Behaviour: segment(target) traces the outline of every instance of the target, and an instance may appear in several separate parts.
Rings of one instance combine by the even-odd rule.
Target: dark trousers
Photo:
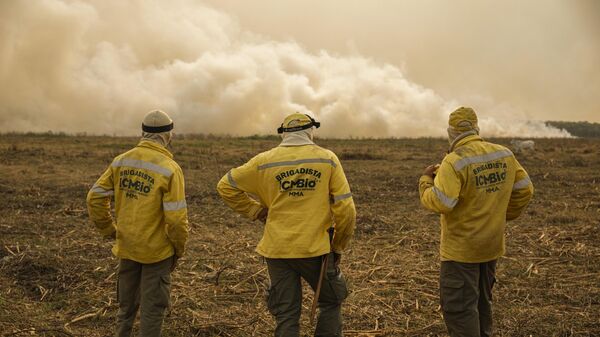
[[[119,311],[117,315],[117,337],[127,337],[131,336],[132,329],[138,309],[141,307],[140,314],[140,336],[147,337],[160,337],[163,319],[165,311],[169,305],[170,289],[170,273],[173,262],[173,256],[162,261],[150,264],[144,264],[131,260],[121,259],[119,264],[117,294],[119,305]]]
[[[440,296],[445,324],[451,337],[492,337],[492,290],[495,280],[496,260],[482,263],[462,263],[451,261],[442,261],[440,276]]]
[[[299,337],[299,322],[301,311],[302,294],[301,277],[315,290],[319,279],[322,257],[313,257],[311,258],[287,259],[266,259],[271,283],[267,295],[267,305],[271,314],[275,316],[277,324],[275,332],[275,337]],[[326,276],[323,281],[318,301],[319,313],[315,334],[319,337],[342,337],[342,327],[341,304],[348,294],[346,282],[341,272],[333,267],[333,261],[330,261]]]

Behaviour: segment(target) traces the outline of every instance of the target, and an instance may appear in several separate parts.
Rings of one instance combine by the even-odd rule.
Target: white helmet
[[[142,131],[149,133],[157,133],[168,132],[173,129],[173,122],[171,118],[164,112],[160,110],[153,110],[146,114],[143,120],[142,125]]]

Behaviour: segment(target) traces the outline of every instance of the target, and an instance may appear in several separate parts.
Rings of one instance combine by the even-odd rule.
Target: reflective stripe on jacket
[[[183,173],[179,166],[172,158],[172,154],[162,146],[151,141],[143,140],[133,149],[116,157],[110,166],[102,175],[90,190],[87,197],[88,210],[90,218],[103,235],[112,235],[116,230],[116,241],[112,251],[115,256],[143,263],[154,263],[165,259],[173,255],[183,256],[189,230]],[[110,199],[113,194],[115,200],[116,224],[114,224],[110,211]]]
[[[446,156],[442,162],[434,179],[427,176],[421,176],[419,183],[420,200],[425,207],[441,214],[441,241],[440,254],[442,260],[472,263],[490,261],[504,254],[504,233],[506,221],[514,219],[520,215],[533,196],[533,186],[529,177],[510,150],[502,146],[483,141],[478,135],[465,137],[457,143],[454,151]]]
[[[270,258],[299,258],[319,256],[331,251],[327,229],[335,222],[336,233],[332,248],[337,252],[342,252],[348,244],[354,232],[356,217],[356,212],[350,189],[339,159],[333,152],[315,145],[279,146],[256,156],[245,164],[228,172],[217,185],[217,190],[227,204],[233,209],[251,219],[256,219],[260,210],[266,206],[269,210],[263,236],[256,249],[260,255]]]

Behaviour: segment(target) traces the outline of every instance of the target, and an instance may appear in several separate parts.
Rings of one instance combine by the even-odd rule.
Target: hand
[[[422,174],[422,175],[432,177],[430,178],[434,178],[437,170],[440,166],[439,164],[434,164],[436,165],[430,165],[425,168]]]
[[[170,269],[171,272],[173,272],[176,268],[178,264],[179,258],[176,254],[174,255],[173,256],[173,260],[172,265]]]
[[[259,212],[256,219],[263,223],[263,224],[267,222],[266,221],[268,216],[268,208],[264,207],[266,208],[262,208]]]

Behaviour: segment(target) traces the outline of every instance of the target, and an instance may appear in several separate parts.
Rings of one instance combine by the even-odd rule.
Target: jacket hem
[[[127,254],[113,252],[113,255],[120,259],[125,259],[134,261],[140,263],[145,264],[149,264],[159,262],[164,260],[175,255],[174,251],[164,256],[159,256],[148,258],[140,258],[140,257]]]
[[[463,263],[482,263],[487,262],[498,259],[499,258],[503,256],[504,254],[502,251],[501,253],[494,255],[490,257],[483,257],[479,258],[473,257],[458,256],[454,255],[454,256],[445,254],[440,256],[440,260],[443,261],[451,261]]]
[[[266,258],[271,258],[275,259],[277,258],[282,259],[303,258],[307,258],[321,256],[330,253],[330,250],[324,250],[311,253],[268,253],[261,250],[257,248],[255,251],[260,255]]]

